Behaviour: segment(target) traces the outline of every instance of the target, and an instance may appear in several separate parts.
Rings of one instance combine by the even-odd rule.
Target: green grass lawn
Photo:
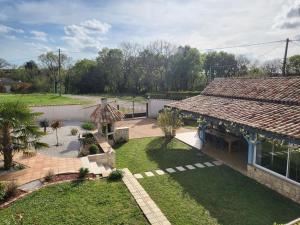
[[[134,139],[122,145],[116,146],[114,148],[117,153],[117,168],[129,168],[131,172],[135,173],[142,172],[159,168],[163,169],[165,168],[186,165],[188,164],[206,161],[212,161],[211,157],[203,156],[201,157],[197,156],[198,150],[187,145],[175,139],[167,143],[164,138],[152,138]]]
[[[60,96],[57,94],[0,94],[0,102],[9,101],[20,101],[25,103],[31,106],[36,106],[53,105],[57,105],[76,104],[88,104],[92,101],[81,99],[77,99],[67,96]]]
[[[273,225],[274,222],[281,223],[286,223],[300,216],[300,205],[297,204],[249,178],[224,165],[207,168],[191,170],[158,176],[140,179],[138,180],[165,214],[171,223],[175,225],[188,225],[192,224],[197,225],[217,224],[228,225]],[[206,156],[200,157],[196,155],[197,151],[177,140],[173,140],[169,143],[165,143],[163,138],[147,138],[131,140],[122,146],[116,147],[117,155],[117,167],[127,167],[134,173],[148,171],[158,168],[175,167],[173,166],[192,164],[196,162],[211,161],[212,159]]]
[[[149,224],[138,207],[131,195],[122,182],[109,182],[103,180],[99,181],[87,181],[83,183],[64,183],[42,189],[33,193],[18,201],[8,208],[4,209],[0,211],[0,224],[6,225],[11,224],[42,225],[48,225],[52,224],[59,225],[74,225],[101,224],[105,225],[110,224],[119,225],[124,224],[129,224],[140,225]],[[18,214],[23,216],[23,223],[16,223],[14,219]]]

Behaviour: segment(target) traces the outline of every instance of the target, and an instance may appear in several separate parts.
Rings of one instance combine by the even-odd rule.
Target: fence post
[[[118,103],[117,107],[118,111],[120,109],[119,105]]]
[[[134,118],[134,105],[135,107],[134,103],[134,99],[132,103],[133,103],[133,107],[132,110],[133,108],[132,114],[132,118]]]
[[[149,111],[148,106],[148,101],[146,104],[146,116],[148,119],[148,109]]]

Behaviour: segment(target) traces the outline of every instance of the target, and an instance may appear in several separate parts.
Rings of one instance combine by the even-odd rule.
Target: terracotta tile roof
[[[98,123],[114,123],[114,122],[122,120],[124,118],[124,114],[118,110],[118,109],[113,106],[109,104],[105,104],[103,108],[101,105],[102,104],[99,104],[90,116],[93,122]]]
[[[273,77],[271,78],[219,78],[215,79],[203,90],[201,94],[206,95],[210,95],[224,97],[230,97],[237,98],[258,100],[283,103],[296,104],[300,105],[300,77]]]
[[[206,88],[201,95],[168,104],[167,106],[202,115],[239,124],[285,136],[294,139],[300,140],[300,103],[300,77],[296,78],[279,78],[257,79],[217,79]],[[263,88],[265,84],[269,88]],[[246,80],[250,81],[248,86]]]

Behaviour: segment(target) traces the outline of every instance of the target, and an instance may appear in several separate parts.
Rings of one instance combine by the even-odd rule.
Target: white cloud
[[[290,1],[283,5],[282,9],[276,18],[274,23],[273,28],[278,29],[289,29],[294,30],[292,29],[300,28],[300,0],[296,0],[294,1]]]
[[[21,29],[17,29],[4,25],[0,24],[0,34],[16,33],[23,33],[25,32]]]
[[[30,33],[34,36],[31,38],[38,40],[46,42],[47,40],[47,34],[45,32],[33,30],[34,31],[30,31]]]
[[[67,26],[64,27],[65,35],[63,38],[67,44],[74,48],[78,50],[91,51],[98,51],[101,47],[104,39],[103,35],[107,33],[111,26],[108,24],[95,19],[91,19],[93,20],[88,20],[80,23],[79,25],[75,24]]]

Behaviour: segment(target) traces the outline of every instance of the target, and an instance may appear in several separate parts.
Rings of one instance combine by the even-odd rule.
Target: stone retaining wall
[[[274,190],[283,195],[300,204],[300,186],[271,174],[271,173],[256,167],[249,165],[247,167],[247,175],[262,184]]]
[[[117,127],[119,128],[115,128],[114,134],[114,138],[117,143],[120,142],[126,141],[126,143],[129,139],[129,128],[127,127]]]

